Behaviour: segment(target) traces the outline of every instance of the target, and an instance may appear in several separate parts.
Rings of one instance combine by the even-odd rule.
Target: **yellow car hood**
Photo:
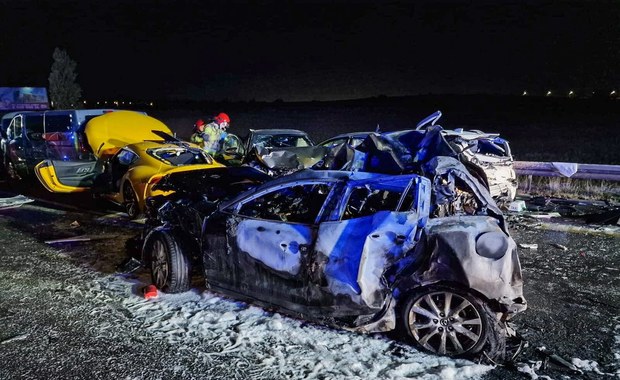
[[[130,111],[114,111],[92,119],[86,124],[85,133],[89,144],[95,156],[99,158],[113,154],[119,149],[124,146],[146,140],[155,140],[160,141],[163,139],[151,131],[160,131],[172,135],[172,131],[162,122],[154,118],[141,113]]]

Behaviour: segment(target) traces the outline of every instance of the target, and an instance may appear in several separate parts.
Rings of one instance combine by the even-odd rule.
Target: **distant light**
[[[96,104],[99,105],[100,103],[98,100]]]
[[[528,92],[527,91],[523,91],[522,96],[527,96],[528,94]]]
[[[155,103],[151,102],[148,104],[152,107],[155,105],[153,104]]]
[[[610,96],[612,96],[616,95],[616,91],[614,90],[612,90],[610,94]]]
[[[574,95],[574,91],[570,90],[569,92],[569,96],[570,96]]]
[[[87,103],[86,99],[85,101],[84,99],[83,104],[86,105]]]
[[[133,103],[131,101],[127,103],[130,105]]]
[[[551,96],[552,94],[552,92],[551,91],[547,91],[546,96]]]

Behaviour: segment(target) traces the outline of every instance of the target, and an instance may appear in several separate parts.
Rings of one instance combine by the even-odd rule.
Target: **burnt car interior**
[[[375,186],[366,185],[364,186],[356,187],[352,190],[345,208],[345,211],[342,217],[343,220],[357,218],[371,215],[381,211],[397,211],[410,209],[414,198],[412,193],[408,193],[405,199],[401,203],[402,194],[401,192],[378,188]]]
[[[242,205],[238,213],[239,215],[262,219],[296,223],[311,224],[315,223],[330,189],[326,184],[305,184],[289,187],[285,187],[258,197]]]
[[[303,136],[299,136],[287,135],[281,134],[283,135],[259,135],[255,136],[254,145],[255,146],[266,148],[277,148],[300,147],[306,147],[311,145]]]

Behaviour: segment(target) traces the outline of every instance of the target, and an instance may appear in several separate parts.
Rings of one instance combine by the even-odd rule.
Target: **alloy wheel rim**
[[[158,288],[162,288],[165,284],[168,277],[169,271],[167,259],[167,254],[164,246],[161,241],[157,240],[153,245],[152,268],[153,277],[155,284]]]
[[[124,189],[124,201],[126,209],[128,215],[132,216],[136,214],[137,201],[133,191],[130,185],[126,185]]]
[[[442,355],[459,355],[467,352],[477,345],[483,337],[482,317],[474,305],[464,297],[448,291],[440,291],[426,294],[416,300],[409,311],[408,320],[409,328],[415,340],[427,350]]]

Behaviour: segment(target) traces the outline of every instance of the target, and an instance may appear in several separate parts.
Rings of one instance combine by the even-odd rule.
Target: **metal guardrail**
[[[620,165],[579,164],[577,163],[551,162],[514,161],[514,169],[517,175],[527,175],[549,177],[563,177],[579,179],[605,180],[612,181],[620,181]]]

